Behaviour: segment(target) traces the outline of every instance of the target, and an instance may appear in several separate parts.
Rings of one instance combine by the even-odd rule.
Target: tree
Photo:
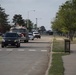
[[[42,32],[42,33],[47,30],[45,28],[44,26],[41,26],[40,29]]]
[[[5,11],[0,5],[0,32],[3,33],[7,31],[8,29],[9,31],[10,25],[7,23],[9,23],[8,20],[8,16],[5,12]]]
[[[32,30],[33,26],[33,24],[31,20],[29,19],[24,20],[22,17],[22,15],[18,14],[20,15],[15,14],[13,17],[13,23],[15,23],[15,25],[24,26],[30,31]]]
[[[60,31],[67,34],[72,41],[73,39],[73,37],[76,30],[76,0],[71,0],[69,1],[70,0],[66,1],[62,6],[60,6],[58,13],[56,15],[55,19],[52,23],[52,29],[55,30]]]
[[[18,14],[20,15],[15,14],[13,17],[13,24],[14,22],[16,26],[17,24],[21,26],[25,26],[25,22],[23,18],[22,19],[22,15]]]
[[[33,28],[33,24],[31,20],[30,19],[26,19],[25,21],[25,25],[29,31],[30,32],[31,32]]]

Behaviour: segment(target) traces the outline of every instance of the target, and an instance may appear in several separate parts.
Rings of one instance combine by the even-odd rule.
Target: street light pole
[[[28,11],[28,12],[27,16],[28,14],[27,19],[27,28],[29,28],[29,12],[34,11],[35,13],[35,10],[32,10]]]
[[[38,20],[42,18],[36,18],[36,30],[38,26]]]
[[[37,24],[38,18],[36,18],[36,30],[37,28]]]

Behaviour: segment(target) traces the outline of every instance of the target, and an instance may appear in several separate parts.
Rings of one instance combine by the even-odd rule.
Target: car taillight
[[[23,37],[26,35],[22,33],[21,32],[20,36]]]
[[[23,34],[24,36],[26,35],[24,34]]]

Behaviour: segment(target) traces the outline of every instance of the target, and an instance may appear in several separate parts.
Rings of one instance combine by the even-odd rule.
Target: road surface
[[[2,48],[0,46],[0,75],[45,75],[45,73],[47,69],[49,60],[49,55],[51,43],[51,37],[49,36],[42,36],[42,37],[41,39],[37,39],[29,41],[29,43],[21,43],[21,47],[19,48],[14,47],[10,47]]]

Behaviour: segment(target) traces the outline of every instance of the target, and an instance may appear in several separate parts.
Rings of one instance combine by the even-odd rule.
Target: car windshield
[[[7,33],[6,32],[5,37],[16,37],[19,36],[15,33]]]
[[[29,35],[34,35],[31,33],[29,33]]]
[[[26,32],[26,29],[12,29],[13,32],[18,32],[23,33],[21,32]]]
[[[40,34],[38,33],[33,33],[36,34]]]

